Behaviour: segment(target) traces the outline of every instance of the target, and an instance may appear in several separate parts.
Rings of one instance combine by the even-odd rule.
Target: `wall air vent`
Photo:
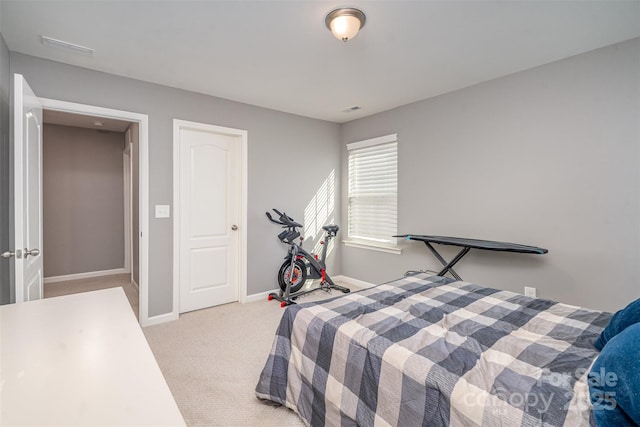
[[[42,42],[45,46],[62,49],[78,54],[89,56],[93,55],[94,49],[64,41],[41,35],[40,37]]]

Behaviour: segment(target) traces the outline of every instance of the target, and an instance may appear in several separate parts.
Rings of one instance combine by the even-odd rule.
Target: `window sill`
[[[396,246],[392,245],[387,245],[381,244],[377,245],[372,243],[367,243],[359,241],[347,240],[343,240],[342,242],[345,246],[371,250],[389,253],[396,254],[402,254],[402,249]]]

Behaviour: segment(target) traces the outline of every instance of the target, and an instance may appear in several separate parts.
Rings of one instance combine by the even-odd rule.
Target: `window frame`
[[[361,248],[379,251],[396,254],[400,254],[402,252],[398,245],[397,239],[390,238],[388,242],[376,242],[373,240],[362,239],[350,236],[351,230],[351,219],[350,208],[352,196],[351,191],[351,172],[350,163],[351,153],[356,150],[392,143],[396,143],[395,160],[398,161],[398,142],[397,133],[396,133],[346,144],[347,152],[347,180],[346,203],[347,223],[346,238],[342,240],[345,246]],[[396,172],[396,189],[395,194],[396,198],[395,203],[396,210],[395,221],[395,234],[397,233],[398,219],[398,188],[397,181],[399,173],[397,167]]]

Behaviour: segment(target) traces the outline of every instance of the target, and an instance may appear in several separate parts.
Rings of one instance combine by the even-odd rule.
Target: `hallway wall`
[[[43,169],[44,277],[51,277],[90,272],[118,269],[124,267],[124,197],[123,164],[124,133],[108,132],[59,125],[45,124],[43,130]]]

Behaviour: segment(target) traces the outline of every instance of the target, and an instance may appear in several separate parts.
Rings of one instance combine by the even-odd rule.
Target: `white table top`
[[[19,304],[0,306],[0,425],[77,426],[185,426],[184,421],[121,287],[104,290],[59,297]]]

